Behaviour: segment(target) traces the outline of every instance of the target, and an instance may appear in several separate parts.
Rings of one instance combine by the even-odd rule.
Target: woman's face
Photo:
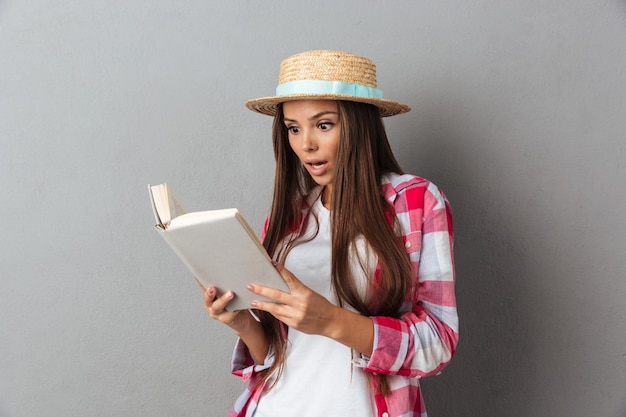
[[[325,186],[324,197],[325,204],[330,204],[329,198],[332,194],[333,177],[337,161],[337,153],[341,131],[339,120],[338,105],[336,101],[328,100],[302,100],[300,101],[292,101],[283,103],[284,124],[287,128],[290,146],[317,184]]]

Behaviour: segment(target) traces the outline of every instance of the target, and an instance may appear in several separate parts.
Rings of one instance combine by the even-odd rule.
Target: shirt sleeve
[[[260,372],[270,367],[274,360],[275,356],[275,352],[271,346],[263,366],[256,363],[250,354],[246,345],[239,339],[238,339],[233,352],[231,366],[231,370],[234,375],[241,377],[244,382],[248,382],[244,391],[237,399],[229,412],[228,417],[241,417],[251,415],[256,407],[264,390],[265,383],[261,383],[261,379]]]
[[[370,372],[411,377],[422,377],[439,373],[450,361],[455,351],[458,340],[458,320],[454,290],[455,276],[453,253],[453,227],[450,205],[444,194],[432,183],[412,185],[399,192],[393,203],[411,263],[413,276],[404,307],[405,313],[399,318],[372,316],[375,331],[373,353],[366,361],[365,371]]]
[[[231,362],[231,371],[234,375],[242,377],[245,382],[260,372],[268,368],[273,364],[275,357],[275,351],[271,345],[263,364],[256,363],[245,344],[241,339],[237,339],[233,352]]]

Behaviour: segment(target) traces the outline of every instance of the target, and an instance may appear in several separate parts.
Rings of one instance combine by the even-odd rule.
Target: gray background
[[[243,385],[228,373],[233,335],[208,318],[194,280],[155,233],[146,184],[168,181],[191,210],[238,206],[258,231],[268,208],[274,167],[269,136],[271,119],[250,112],[241,105],[246,99],[272,94],[281,58],[307,49],[339,49],[366,55],[378,63],[379,85],[389,97],[412,105],[412,113],[385,120],[393,146],[405,170],[430,178],[447,192],[455,213],[461,343],[454,361],[441,376],[423,380],[430,416],[626,416],[626,304],[625,259],[626,1],[577,0],[437,1],[165,1],[4,0],[0,4],[0,417],[81,416],[223,416]]]

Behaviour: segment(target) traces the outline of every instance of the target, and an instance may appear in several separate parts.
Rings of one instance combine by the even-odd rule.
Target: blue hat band
[[[383,91],[378,89],[358,84],[352,84],[339,81],[309,80],[297,80],[281,84],[276,87],[276,95],[279,96],[291,95],[308,94],[323,95],[327,94],[332,95],[341,95],[368,98],[372,98],[383,99]]]

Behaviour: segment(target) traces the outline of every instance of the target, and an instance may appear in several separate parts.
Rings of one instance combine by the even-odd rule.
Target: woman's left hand
[[[335,306],[324,297],[306,286],[300,281],[288,270],[281,265],[275,266],[289,287],[290,293],[276,289],[259,285],[249,285],[247,290],[276,302],[254,301],[251,307],[268,312],[288,326],[308,334],[316,334],[328,336],[331,330],[333,321],[337,318],[339,307]]]

